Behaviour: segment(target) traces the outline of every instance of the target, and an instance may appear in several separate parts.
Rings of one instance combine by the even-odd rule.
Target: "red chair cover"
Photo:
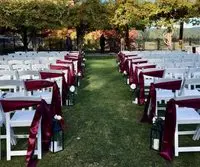
[[[124,54],[121,52],[120,51],[117,55],[117,58],[118,62],[121,62],[123,58]]]
[[[65,64],[61,65],[52,65],[51,63],[50,68],[52,70],[63,70],[63,73],[66,69],[68,71],[67,76],[67,85],[70,86],[74,84],[75,84],[75,78],[74,74],[70,69],[70,67],[63,65]]]
[[[73,61],[61,60],[56,60],[56,64],[62,64],[69,65],[70,69],[70,71],[74,74],[75,73],[75,69],[74,66]]]
[[[157,65],[146,63],[141,64],[134,65],[135,67],[135,68],[134,70],[132,63],[131,65],[129,75],[130,73],[129,78],[129,84],[132,85],[130,84],[134,84],[138,85],[138,70],[140,69],[155,68],[156,66]]]
[[[137,60],[132,60],[132,64],[138,64],[147,63],[149,61],[145,59],[135,59]]]
[[[161,148],[160,155],[167,160],[171,161],[173,159],[174,153],[174,136],[176,124],[176,109],[175,105],[177,105],[180,107],[198,108],[200,108],[200,97],[188,97],[187,99],[181,100],[171,99],[167,104],[167,106],[165,118],[164,133]]]
[[[178,79],[180,80],[169,79],[171,80],[167,79],[169,80],[163,79],[165,80],[160,79],[162,80],[156,83],[151,83],[150,90],[147,100],[146,104],[145,105],[143,117],[142,116],[141,122],[147,122],[152,123],[152,120],[155,115],[156,105],[156,88],[165,89],[175,91],[175,90],[179,90],[181,87],[182,80]],[[149,107],[151,108],[149,112],[148,114],[148,111]],[[151,107],[150,106],[151,104]]]
[[[139,101],[138,99],[139,104],[143,104],[145,103],[144,90],[144,75],[155,77],[157,77],[162,78],[164,73],[164,69],[148,69],[148,71],[141,71],[139,75],[139,86],[140,90],[139,97]]]
[[[40,71],[41,80],[42,79],[47,79],[51,78],[62,77],[62,101],[63,105],[66,105],[66,101],[67,95],[69,88],[65,79],[64,73],[57,73],[49,71]]]
[[[65,56],[64,59],[67,60],[78,61],[78,72],[82,74],[83,74],[82,63],[82,58],[79,54],[79,56],[75,56],[67,55],[69,56]]]
[[[132,57],[127,57],[129,58],[125,59],[123,67],[124,67],[123,70],[124,72],[125,70],[128,76],[129,74],[130,68],[129,70],[130,67],[128,66],[131,66],[131,62],[134,60],[137,60],[142,58],[138,56],[130,56]]]
[[[36,106],[36,111],[32,122],[30,127],[28,143],[27,154],[25,159],[26,161],[26,166],[29,167],[35,167],[37,163],[37,161],[32,159],[34,152],[36,144],[36,136],[38,132],[39,125],[41,117],[42,117],[42,122],[41,126],[42,130],[42,142],[43,150],[45,150],[47,151],[49,147],[52,135],[52,120],[54,116],[54,114],[45,101],[45,100],[38,101],[18,100],[5,99],[1,99],[0,101],[4,112],[8,112],[21,109],[23,108],[32,106]],[[60,122],[63,123],[63,120]]]
[[[26,80],[28,81],[24,81],[25,87],[27,91],[31,91],[40,89],[44,88],[53,87],[52,99],[51,108],[52,113],[55,115],[55,114],[60,115],[62,116],[61,105],[61,98],[59,89],[56,82],[53,82],[45,80]]]
[[[78,52],[72,52],[74,53],[71,52],[66,55],[64,56],[67,57],[80,57],[82,55]]]

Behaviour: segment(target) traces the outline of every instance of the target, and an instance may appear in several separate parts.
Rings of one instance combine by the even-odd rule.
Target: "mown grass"
[[[200,166],[200,153],[183,153],[171,163],[168,163],[158,155],[158,153],[149,149],[149,139],[150,125],[140,123],[140,119],[143,111],[143,106],[138,106],[131,103],[131,93],[127,85],[125,85],[123,77],[118,73],[114,57],[88,57],[87,60],[86,74],[78,91],[78,95],[76,98],[76,105],[72,107],[65,107],[63,108],[65,119],[69,127],[65,134],[65,150],[56,154],[48,153],[39,161],[38,166],[43,167],[103,167],[156,167],[173,166],[184,167],[189,166],[196,167]],[[0,166],[13,167],[24,166],[24,157],[13,157],[11,162],[5,162],[5,156],[1,162],[0,160]]]

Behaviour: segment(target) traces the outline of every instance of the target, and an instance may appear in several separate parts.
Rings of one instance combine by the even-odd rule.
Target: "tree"
[[[93,30],[100,29],[104,28],[108,23],[107,15],[107,11],[104,3],[101,2],[101,0],[76,0],[75,2],[74,0],[74,5],[72,5],[69,9],[69,10],[64,11],[68,14],[62,16],[64,17],[63,20],[66,26],[76,28],[77,36],[77,45],[80,50],[82,49],[83,42],[83,38],[86,32],[89,32]]]
[[[185,0],[156,0],[155,5],[156,3],[157,8],[151,14],[150,19],[155,21],[157,27],[165,26],[166,27],[173,29],[173,26],[174,24],[179,22],[180,23],[180,27],[179,40],[181,48],[182,48],[183,30],[184,22],[188,22],[190,17],[192,17],[193,6],[194,2],[193,1]]]
[[[149,19],[148,15],[154,7],[155,6],[153,3],[144,1],[128,0],[117,0],[116,2],[115,0],[114,13],[113,17],[111,20],[111,24],[112,24],[123,32],[124,31],[125,33],[126,45],[129,49],[129,37],[128,35],[129,29],[134,27],[139,30],[143,30],[144,31],[146,27],[147,27],[149,23]]]
[[[195,17],[191,19],[190,22],[194,25],[200,25],[200,21],[199,16],[200,18],[200,11],[199,13],[200,9],[200,0],[196,0],[196,1],[193,5],[192,9],[194,9],[190,12],[192,12],[192,16]]]
[[[63,0],[64,1],[54,0],[16,0],[1,0],[0,13],[0,23],[1,27],[4,27],[21,34],[23,43],[24,45],[24,50],[28,50],[28,43],[29,43],[28,39],[34,39],[39,31],[50,28],[56,28],[61,26],[61,20],[64,10],[63,6],[67,3]]]

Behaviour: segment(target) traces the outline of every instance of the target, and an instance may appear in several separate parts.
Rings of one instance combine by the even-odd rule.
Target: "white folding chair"
[[[12,67],[11,66],[7,64],[3,64],[3,66],[1,63],[0,68],[0,70],[12,70]]]
[[[153,83],[160,78],[156,77],[154,77],[146,75],[143,75],[144,79],[144,83],[145,93],[146,97],[149,93],[149,89],[152,82]],[[159,70],[161,69],[154,68],[150,68],[148,69],[143,69],[138,71],[141,71],[146,72],[151,71],[153,71],[156,70],[154,71]]]
[[[192,73],[192,78],[200,78],[200,70],[199,72],[200,69],[198,68],[195,70],[197,71]]]
[[[26,91],[24,86],[24,82],[19,80],[0,80],[0,94],[1,96],[6,94],[6,96],[22,96],[26,95]]]
[[[1,134],[1,139],[4,138],[6,138],[7,144],[7,160],[10,160],[12,155],[21,155],[22,152],[24,156],[25,155],[25,151],[21,152],[12,152],[11,149],[11,144],[15,146],[16,142],[15,138],[17,137],[21,138],[25,136],[24,135],[18,136],[14,135],[14,133],[12,127],[20,125],[18,123],[25,121],[27,121],[33,114],[32,115],[29,113],[23,113],[26,111],[15,112],[15,114],[7,113],[5,115],[2,108],[0,108],[1,120],[2,120],[6,127],[6,136],[2,136]],[[12,99],[19,99],[23,98],[26,94],[26,91],[24,87],[24,81],[16,80],[0,80],[0,88],[1,98]],[[23,99],[30,99],[31,101],[31,97],[27,97],[27,96]],[[12,119],[10,121],[10,114],[12,115]],[[36,98],[32,98],[34,101],[35,99],[38,100]],[[28,109],[31,110],[31,108]],[[8,122],[11,121],[10,123]]]
[[[155,113],[156,117],[159,117],[163,119],[163,120],[165,119],[164,116],[166,114],[162,113],[162,110],[164,113],[166,109],[166,105],[167,103],[170,99],[175,97],[175,93],[170,90],[160,89],[156,89],[156,115]]]
[[[189,79],[184,79],[183,82],[183,84],[180,91],[179,92],[177,96],[196,96],[200,95],[200,92],[199,92],[197,87],[200,86],[200,78],[187,78]]]
[[[36,90],[30,91],[26,90],[28,96],[32,96],[39,97],[45,100],[47,104],[51,104],[52,102],[53,88],[52,86],[51,86],[47,88],[43,88]]]
[[[24,60],[26,59],[22,60],[8,60],[8,64],[11,65],[20,65],[24,64]]]
[[[48,70],[49,68],[49,67],[48,63],[44,64],[46,63],[42,64],[32,64],[31,67],[32,70],[40,71],[41,70]]]
[[[28,70],[24,70],[22,71],[17,71],[17,79],[21,80],[32,79],[40,79],[40,76],[38,71]]]
[[[194,108],[180,107],[177,104],[176,107],[176,124],[174,140],[175,156],[179,156],[179,153],[182,152],[195,152],[200,151],[200,146],[192,146],[189,144],[190,146],[180,146],[180,136],[183,135],[193,135],[197,133],[198,129],[197,127],[197,130],[184,130],[179,129],[179,125],[197,124],[198,126],[200,123],[200,116],[198,112]],[[179,97],[175,99],[178,100],[176,99],[190,98],[195,98],[191,96],[192,97]],[[200,98],[200,96],[195,96],[198,98]]]
[[[13,70],[19,70],[17,71],[27,70],[31,70],[31,65],[29,64],[13,64],[12,67]]]
[[[186,72],[190,69],[182,68],[167,68],[165,69],[164,78],[173,79],[173,78],[176,79],[182,79],[186,76]]]
[[[7,156],[7,160],[11,160],[11,157],[14,156],[18,156],[25,155],[27,154],[27,150],[15,150],[15,151],[11,149],[11,142],[13,133],[12,129],[15,127],[30,127],[33,119],[34,118],[35,110],[29,108],[28,110],[26,109],[18,110],[10,112],[6,112],[5,115],[5,119],[6,135],[6,144]],[[41,133],[41,123],[40,123],[38,131],[37,140],[37,148],[34,153],[35,154],[37,154],[39,160],[40,159],[42,158]],[[30,97],[24,96],[26,97],[22,97],[18,96],[20,97],[8,97],[3,100],[15,100],[36,101],[41,101],[41,98],[35,97]],[[19,138],[28,138],[29,135],[24,134],[18,135],[14,134],[14,137]],[[3,109],[4,108],[0,107],[0,112],[4,113]]]
[[[10,80],[17,79],[17,72],[13,70],[10,71],[6,70],[0,70],[0,80]]]
[[[55,81],[57,84],[60,92],[61,98],[61,105],[62,103],[62,77],[53,77],[55,78],[51,78],[45,79],[51,81]],[[42,72],[52,73],[56,73],[60,74],[64,73],[60,70],[45,70]],[[40,77],[41,79],[41,76]]]
[[[171,98],[175,98],[176,96],[176,92],[172,92],[172,90],[162,89],[156,88],[156,114],[155,112],[156,117],[162,117],[160,118],[165,119],[164,116],[164,114],[162,114],[162,111],[165,112],[167,103]],[[154,82],[155,83],[159,83],[173,81],[170,79],[159,79]]]

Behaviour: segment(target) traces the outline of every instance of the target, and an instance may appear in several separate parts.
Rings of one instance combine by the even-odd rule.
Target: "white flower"
[[[61,120],[62,118],[59,114],[57,117],[57,120]]]
[[[54,117],[54,119],[59,120],[63,119],[62,118],[61,116],[56,114]]]
[[[81,73],[79,71],[78,76],[81,76]]]
[[[72,92],[75,92],[75,86],[71,85],[73,86],[70,86],[70,90],[69,88],[70,92],[74,93]]]
[[[135,84],[131,84],[130,87],[131,89],[135,89],[136,88]]]

